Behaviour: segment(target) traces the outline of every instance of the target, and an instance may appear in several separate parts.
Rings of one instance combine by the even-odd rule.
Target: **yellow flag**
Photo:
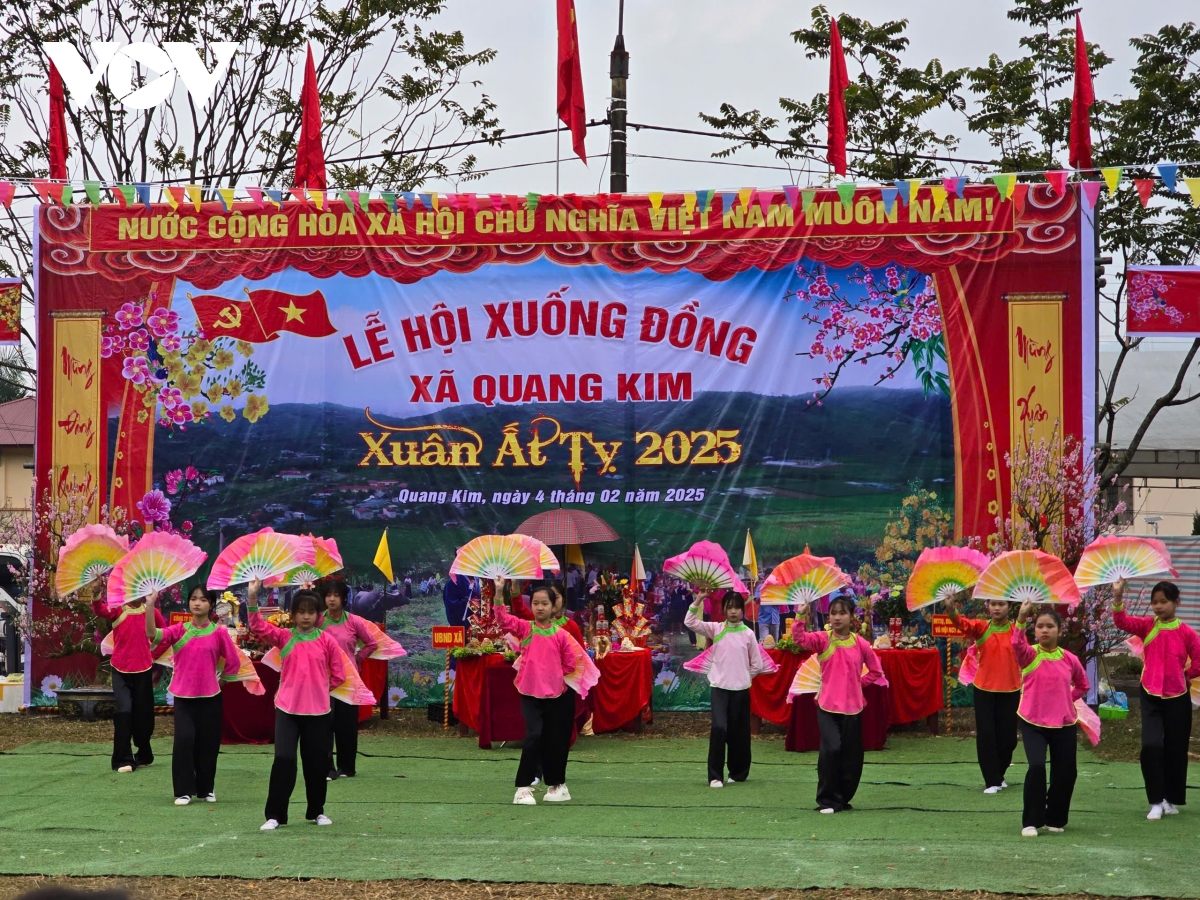
[[[751,200],[755,192],[754,188],[743,188],[738,191],[739,200],[744,208],[748,209]]]
[[[565,562],[569,565],[573,564],[581,566],[585,565],[580,545],[576,544],[570,544],[566,546],[565,557]]]
[[[202,190],[200,186],[195,184],[189,184],[187,187],[187,193],[193,204],[195,211],[199,212],[202,200]]]
[[[693,212],[697,204],[697,195],[693,192],[685,192],[683,196],[684,204],[685,208],[690,215]]]
[[[1122,174],[1122,167],[1106,167],[1101,169],[1101,173],[1108,188],[1109,194],[1115,194]]]
[[[325,198],[325,191],[310,189],[308,193],[310,197],[315,204],[318,210],[323,210]]]
[[[941,185],[931,185],[930,190],[931,196],[933,200],[935,211],[940,211],[944,205],[947,199],[948,193],[947,189]]]
[[[663,193],[659,192],[650,192],[647,196],[652,209],[658,210],[661,205],[663,198]]]
[[[635,543],[635,550],[631,573],[632,580],[639,585],[646,580],[646,574],[644,566],[638,546]]]
[[[387,539],[387,530],[385,527],[373,561],[375,566],[387,577],[389,583],[395,582]]]
[[[742,564],[750,573],[751,580],[757,582],[759,575],[758,562],[750,531],[747,531],[745,547]]]
[[[1183,179],[1189,190],[1194,208],[1200,208],[1200,178],[1187,178]]]

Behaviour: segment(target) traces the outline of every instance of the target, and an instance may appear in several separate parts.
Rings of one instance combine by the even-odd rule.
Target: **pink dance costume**
[[[703,622],[699,616],[699,604],[689,607],[685,617],[685,627],[707,638],[712,643],[700,655],[684,665],[687,670],[707,675],[711,688],[711,720],[708,759],[708,778],[710,782],[724,781],[727,752],[729,780],[743,783],[748,776],[752,760],[750,724],[750,688],[753,678],[760,674],[776,671],[778,667],[762,649],[750,628],[744,624],[731,625],[727,622]]]
[[[113,770],[128,766],[135,768],[151,764],[154,759],[151,743],[154,726],[154,708],[153,659],[144,617],[147,607],[145,603],[136,608],[126,605],[118,609],[110,609],[103,597],[92,601],[91,608],[96,615],[112,623],[111,635],[114,647],[111,662],[115,709],[113,748],[111,764]],[[166,622],[156,607],[154,611],[156,625],[161,628]]]
[[[514,685],[522,696],[521,706],[526,728],[521,757],[515,781],[516,788],[529,787],[539,772],[548,786],[564,785],[574,719],[575,691],[582,697],[599,681],[599,670],[567,630],[552,622],[547,628],[514,616],[500,603],[492,608],[498,624],[519,641],[517,674]]]
[[[1069,815],[1070,803],[1077,775],[1076,751],[1077,717],[1075,702],[1086,694],[1089,684],[1084,668],[1076,656],[1060,647],[1048,652],[1030,645],[1024,626],[1018,624],[1013,628],[1011,640],[1022,677],[1022,690],[1018,713],[1021,720],[1022,740],[1028,763],[1024,790],[1023,827],[1065,828]],[[1048,788],[1046,768],[1047,754],[1051,763]]]
[[[197,628],[191,623],[173,625],[158,632],[157,641],[161,649],[171,648],[173,655],[173,671],[171,690],[174,700],[174,737],[172,759],[173,792],[175,797],[205,797],[214,793],[216,771],[222,732],[223,708],[219,671],[223,680],[236,680],[240,667],[240,658],[227,628],[211,622],[203,628]]]
[[[305,819],[314,820],[324,812],[331,745],[330,712],[330,691],[346,680],[345,657],[335,640],[318,629],[303,633],[295,629],[283,629],[265,621],[255,605],[249,609],[250,629],[259,640],[279,649],[281,660],[280,684],[276,695],[275,752],[264,816],[283,825],[288,822],[288,806],[297,776],[297,744],[303,766],[307,805]]]
[[[1167,623],[1152,617],[1127,616],[1123,606],[1114,605],[1113,622],[1119,628],[1143,641],[1143,661],[1141,709],[1142,740],[1140,758],[1147,798],[1151,805],[1160,805],[1165,801],[1176,806],[1185,806],[1189,747],[1193,713],[1189,692],[1189,681],[1200,676],[1200,636],[1190,627],[1177,618]]]
[[[818,762],[818,784],[816,800],[818,809],[848,810],[861,780],[864,758],[862,739],[861,713],[866,704],[862,686],[870,684],[888,685],[879,658],[868,642],[856,633],[840,640],[826,631],[809,632],[805,630],[805,620],[798,618],[793,625],[792,638],[797,645],[816,654],[821,671],[821,686],[816,701],[820,738]]]
[[[359,721],[359,707],[333,697],[332,702],[332,725],[333,741],[329,764],[329,777],[355,777]],[[361,665],[379,646],[373,633],[362,618],[343,610],[342,615],[336,619],[326,614],[318,627],[336,642],[345,654],[361,671]]]

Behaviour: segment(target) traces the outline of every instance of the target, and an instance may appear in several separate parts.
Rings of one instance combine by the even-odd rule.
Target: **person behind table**
[[[1016,661],[1011,638],[1010,604],[1007,600],[987,600],[988,619],[975,619],[959,616],[955,600],[966,597],[966,591],[945,600],[945,610],[952,623],[974,644],[978,662],[978,670],[973,682],[977,760],[985,782],[984,794],[995,794],[1007,787],[1005,776],[1017,744],[1018,706],[1020,701],[1021,673]]]
[[[228,630],[211,619],[219,594],[196,585],[189,594],[188,605],[193,620],[161,628],[154,627],[152,617],[145,617],[146,634],[160,654],[170,647],[173,652],[171,689],[174,700],[174,735],[172,757],[172,778],[176,806],[187,806],[193,796],[215,804],[215,777],[222,734],[223,706],[219,671],[222,679],[234,680],[240,668],[240,658]],[[157,603],[158,594],[154,592],[147,600],[152,607]]]
[[[362,664],[379,646],[364,619],[346,611],[348,588],[344,581],[332,580],[323,586],[325,612],[318,627],[335,641],[349,659],[360,669]],[[331,697],[331,729],[336,750],[336,767],[334,763],[333,746],[331,750],[327,780],[355,777],[359,720],[359,707]]]
[[[1151,592],[1151,609],[1154,615],[1149,617],[1133,617],[1124,612],[1123,600],[1126,583],[1123,579],[1114,586],[1113,622],[1116,627],[1142,639],[1144,668],[1142,674],[1141,723],[1142,733],[1140,762],[1150,810],[1146,818],[1153,821],[1179,813],[1178,807],[1186,804],[1188,753],[1192,721],[1192,706],[1189,694],[1189,681],[1200,676],[1200,638],[1194,630],[1175,616],[1181,593],[1176,585],[1165,581],[1155,584]]]
[[[151,743],[155,722],[152,649],[144,616],[148,608],[143,598],[124,605],[118,610],[110,609],[105,598],[98,595],[90,602],[94,614],[110,622],[114,648],[111,658],[112,680],[115,707],[113,745],[111,768],[119,773],[131,773],[140,767],[151,765],[154,759]],[[155,607],[152,616],[155,628],[165,627],[166,621]],[[98,594],[102,579],[95,579],[90,587]]]
[[[289,803],[297,775],[297,743],[302,760],[307,802],[306,819],[322,826],[333,824],[324,812],[331,741],[329,719],[331,690],[345,681],[347,675],[342,653],[334,639],[317,628],[323,601],[314,590],[302,589],[292,596],[290,611],[293,628],[284,629],[267,622],[258,612],[257,597],[262,581],[256,580],[250,583],[248,591],[250,629],[259,640],[279,649],[281,662],[279,685],[275,698],[275,751],[265,809],[265,821],[259,830],[270,831],[287,824]]]
[[[1062,834],[1067,824],[1071,799],[1076,779],[1076,701],[1086,694],[1089,684],[1083,666],[1075,655],[1058,646],[1063,623],[1057,612],[1048,607],[1036,612],[1033,602],[1027,600],[1020,609],[1011,639],[1022,676],[1022,688],[1018,714],[1021,720],[1022,743],[1029,763],[1024,786],[1023,836],[1036,837],[1040,828]],[[1030,645],[1024,624],[1033,616],[1035,646]],[[1050,775],[1048,788],[1046,770],[1047,752],[1050,760]]]
[[[581,630],[572,617],[566,614],[565,608],[567,591],[562,581],[551,581],[548,585],[553,593],[554,603],[552,614],[552,619],[557,626],[566,630],[577,642],[582,647],[587,647]]]
[[[792,628],[792,640],[801,648],[816,654],[821,672],[821,684],[816,701],[819,736],[817,805],[821,813],[830,814],[850,809],[860,781],[864,762],[861,715],[866,703],[862,687],[869,684],[888,685],[879,658],[869,643],[860,635],[853,632],[855,622],[854,601],[851,597],[838,596],[830,600],[826,614],[830,630],[813,632],[805,630],[808,609],[798,610]]]
[[[546,802],[563,802],[571,799],[565,780],[575,706],[574,695],[564,679],[582,663],[586,667],[591,663],[582,649],[567,632],[553,622],[554,599],[552,589],[543,585],[533,590],[530,600],[534,620],[529,621],[516,617],[501,603],[493,606],[493,613],[500,627],[520,641],[518,670],[514,686],[521,695],[522,714],[525,722],[525,736],[515,783],[516,787],[513,803],[517,805],[536,805],[536,800],[531,788],[540,771],[548,787],[545,797]],[[594,682],[582,686],[583,695]],[[497,581],[497,595],[503,586]]]
[[[699,616],[709,594],[698,590],[694,603],[687,611],[685,623],[688,628],[712,641],[704,670],[711,687],[711,724],[707,767],[710,788],[723,788],[727,753],[728,757],[728,777],[730,782],[744,782],[748,777],[751,764],[750,687],[754,676],[776,670],[765,662],[753,631],[743,623],[744,597],[728,590],[723,597],[723,620],[719,622],[703,622]]]

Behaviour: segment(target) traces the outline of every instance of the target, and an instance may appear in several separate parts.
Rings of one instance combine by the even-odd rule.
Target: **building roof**
[[[35,415],[36,399],[32,396],[0,404],[0,446],[33,446],[35,430]]]

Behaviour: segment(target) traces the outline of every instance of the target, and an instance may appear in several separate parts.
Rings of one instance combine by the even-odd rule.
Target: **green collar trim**
[[[824,661],[830,658],[837,649],[842,648],[848,648],[856,645],[857,641],[856,636],[852,634],[844,639],[835,638],[830,631],[829,643],[826,649],[822,651],[818,654],[818,661]]]
[[[557,623],[552,621],[549,627],[541,627],[534,623],[531,623],[531,634],[521,642],[521,646],[526,646],[530,644],[533,636],[551,637],[559,631],[560,627]]]
[[[341,616],[338,618],[334,618],[327,613],[323,618],[322,624],[320,627],[323,631],[323,628],[329,625],[340,625],[346,622],[348,618],[348,613],[343,609]]]
[[[976,647],[981,648],[984,643],[994,634],[1006,634],[1011,633],[1012,627],[1012,623],[1010,622],[1003,626],[997,626],[991,623],[982,635],[976,642]]]
[[[1039,647],[1035,658],[1029,665],[1022,669],[1021,674],[1024,676],[1030,674],[1040,666],[1045,661],[1056,661],[1064,659],[1064,651],[1062,647],[1056,647],[1054,651],[1046,652]]]
[[[1176,618],[1170,622],[1163,622],[1156,617],[1154,624],[1144,641],[1143,647],[1148,646],[1154,639],[1160,631],[1171,631],[1179,628],[1182,620]]]
[[[728,634],[744,631],[749,631],[749,628],[743,622],[736,625],[731,625],[726,623],[724,628],[716,634],[712,641],[714,645]]]
[[[196,628],[193,623],[189,623],[184,633],[180,638],[173,646],[173,651],[178,652],[188,643],[193,639],[207,636],[213,634],[218,627],[216,623],[210,621],[208,625],[202,628]]]
[[[322,635],[321,630],[315,628],[311,631],[307,633],[302,633],[294,628],[291,631],[291,637],[285,646],[281,649],[280,654],[281,660],[287,656],[295,646],[299,643],[307,642],[319,639]]]

